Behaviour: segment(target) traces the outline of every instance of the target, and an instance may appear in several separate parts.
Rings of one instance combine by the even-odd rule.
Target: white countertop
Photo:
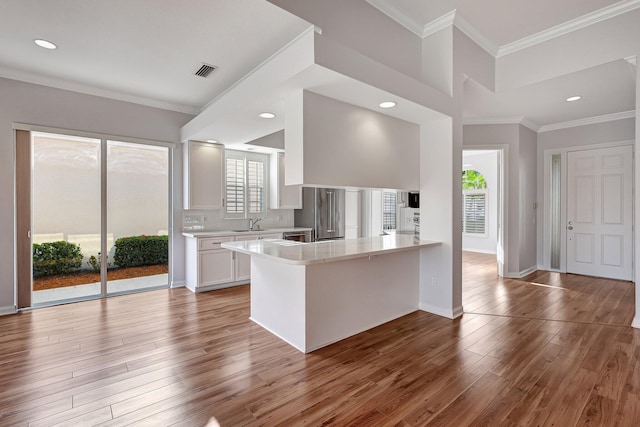
[[[344,260],[400,251],[415,249],[428,246],[440,245],[442,242],[420,240],[415,236],[401,234],[399,235],[391,235],[340,240],[331,240],[312,243],[305,243],[276,239],[269,239],[222,243],[221,247],[254,256],[260,256],[284,263],[298,265],[306,265]]]
[[[308,231],[312,230],[311,228],[299,227],[287,227],[283,228],[274,228],[258,229],[251,231],[236,231],[228,230],[206,231],[202,230],[186,231],[182,232],[182,236],[195,238],[202,237],[212,237],[254,235],[258,235],[287,232],[298,231]]]

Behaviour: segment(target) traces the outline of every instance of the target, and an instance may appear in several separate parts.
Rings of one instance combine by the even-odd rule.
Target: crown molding
[[[522,116],[503,116],[501,117],[473,117],[463,118],[463,125],[498,125],[515,124],[522,125],[536,132],[538,132],[541,127],[539,125],[527,118]]]
[[[495,58],[499,51],[499,47],[492,42],[473,26],[465,19],[464,19],[460,13],[456,13],[455,16],[454,25],[478,45],[492,56]]]
[[[424,38],[429,36],[441,30],[453,25],[457,17],[456,8],[448,13],[424,25],[421,32],[420,37]]]
[[[392,2],[385,0],[366,0],[366,2],[404,27],[418,36],[423,37],[424,26],[411,17],[406,15],[394,6],[393,6]]]
[[[625,60],[632,65],[635,66],[637,65],[637,56],[633,55],[635,56],[630,56],[623,59]]]
[[[595,11],[553,27],[548,29],[507,44],[500,47],[496,57],[504,56],[532,46],[572,32],[628,12],[640,7],[640,0],[624,0],[615,4]]]
[[[575,120],[540,126],[539,133],[569,128],[595,124],[631,118],[635,118],[635,110],[631,110],[629,111],[615,113]]]
[[[18,81],[50,87],[94,96],[137,104],[155,108],[194,115],[200,114],[200,109],[191,106],[160,101],[155,99],[120,92],[107,89],[99,88],[93,86],[51,77],[44,76],[34,73],[26,72],[4,67],[0,67],[0,77]]]

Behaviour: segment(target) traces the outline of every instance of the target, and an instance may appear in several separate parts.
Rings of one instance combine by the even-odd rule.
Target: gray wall
[[[158,141],[179,143],[180,128],[193,116],[159,109],[12,80],[0,78],[0,228],[6,232],[0,234],[0,312],[14,306],[15,274],[14,235],[15,218],[14,183],[14,140],[13,123],[23,123],[72,130],[76,130]],[[174,245],[172,252],[174,259],[174,282],[184,281],[184,244],[180,232],[182,209],[182,161],[181,150],[175,150],[173,161],[173,211],[177,227],[174,231]]]
[[[536,197],[536,167],[537,163],[536,154],[536,133],[519,124],[500,124],[496,125],[464,125],[463,143],[465,148],[482,147],[501,145],[508,145],[508,170],[506,180],[508,188],[508,199],[503,226],[508,231],[507,242],[508,246],[506,254],[504,274],[510,276],[518,276],[523,272],[536,267],[536,216],[533,207]]]
[[[537,199],[538,203],[537,216],[538,227],[537,240],[537,265],[544,265],[544,231],[543,227],[545,203],[544,196],[544,151],[547,150],[614,142],[635,140],[635,122],[634,118],[625,119],[581,126],[538,133],[537,160]]]
[[[418,80],[421,78],[421,61],[422,39],[417,36],[373,7],[363,0],[268,0],[272,3],[296,15],[322,29],[322,35],[347,46],[371,58]]]

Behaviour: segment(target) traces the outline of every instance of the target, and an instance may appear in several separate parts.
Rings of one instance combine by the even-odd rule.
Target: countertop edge
[[[374,250],[352,254],[338,255],[330,257],[310,259],[311,260],[295,260],[252,251],[239,247],[235,244],[242,242],[225,242],[220,245],[224,248],[252,256],[257,256],[278,262],[291,265],[309,265],[348,260],[351,259],[363,258],[383,254],[387,254],[409,250],[419,249],[431,246],[440,246],[443,242],[426,240],[421,240],[418,244],[396,248]]]
[[[216,231],[184,231],[180,233],[185,237],[196,238],[218,237],[241,236],[246,236],[266,234],[301,231],[311,231],[313,228],[299,227],[280,227],[278,228],[274,228],[262,230],[257,230],[249,232],[245,231],[220,230]]]

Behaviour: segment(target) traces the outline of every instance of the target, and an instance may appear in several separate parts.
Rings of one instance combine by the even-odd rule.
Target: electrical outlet
[[[437,282],[438,284],[437,276],[436,278],[435,276],[431,278],[431,283],[432,287],[437,288]]]

